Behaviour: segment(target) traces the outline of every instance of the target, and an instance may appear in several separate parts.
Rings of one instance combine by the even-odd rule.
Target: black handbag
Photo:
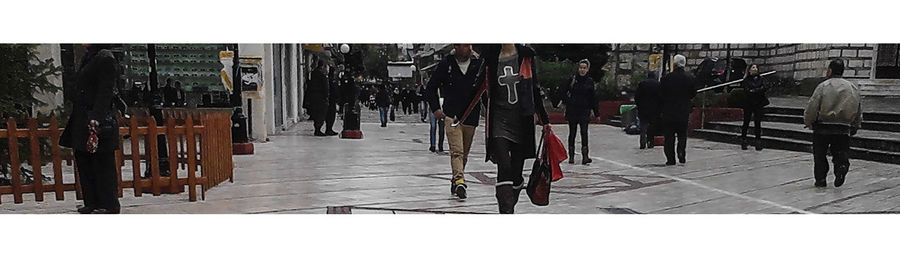
[[[543,148],[543,143],[546,132],[542,132],[541,140],[539,144],[537,157],[533,165],[532,171],[530,175],[526,190],[527,195],[533,204],[539,206],[545,206],[549,204],[549,197],[552,178],[552,173],[551,168],[547,159],[546,152]]]

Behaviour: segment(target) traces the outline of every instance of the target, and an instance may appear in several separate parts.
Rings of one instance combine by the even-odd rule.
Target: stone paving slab
[[[186,194],[134,197],[129,188],[121,200],[124,213],[184,214],[191,213],[326,214],[328,206],[347,206],[360,209],[353,214],[497,213],[494,195],[495,164],[484,162],[483,125],[477,129],[466,177],[469,184],[469,199],[460,202],[449,195],[449,155],[428,152],[428,125],[419,123],[398,123],[382,129],[377,123],[363,123],[364,140],[354,140],[312,136],[311,124],[304,122],[264,143],[256,143],[256,155],[235,156],[235,182],[222,184],[209,190],[205,201],[188,202]],[[900,166],[852,159],[851,172],[844,187],[819,189],[812,186],[812,155],[782,150],[741,151],[738,146],[690,138],[688,144],[688,163],[665,167],[662,147],[642,150],[637,148],[637,136],[625,134],[618,128],[602,125],[590,125],[592,165],[562,163],[566,178],[553,184],[550,206],[533,206],[524,192],[520,195],[517,214],[599,214],[622,213],[664,214],[685,213],[885,213],[900,212]],[[13,204],[10,195],[3,195],[0,213],[73,213],[79,203],[69,191],[66,201],[33,202],[28,195],[24,204]],[[564,141],[568,130],[565,125],[556,125],[553,130]],[[526,161],[524,176],[529,173],[531,161]],[[574,158],[580,164],[580,153]]]

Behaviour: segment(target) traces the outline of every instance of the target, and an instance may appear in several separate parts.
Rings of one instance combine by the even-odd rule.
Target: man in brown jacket
[[[838,187],[844,184],[850,165],[848,157],[850,136],[855,135],[862,122],[862,111],[859,90],[858,86],[842,78],[844,67],[843,60],[835,59],[830,62],[827,73],[828,79],[818,85],[810,99],[804,113],[805,126],[814,130],[813,143],[815,187],[825,187],[827,174],[829,170],[829,166],[826,156],[829,148],[833,157],[835,181],[833,186]]]

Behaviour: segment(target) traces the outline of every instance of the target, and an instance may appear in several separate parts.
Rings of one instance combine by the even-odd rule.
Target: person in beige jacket
[[[855,135],[862,122],[862,112],[860,92],[858,86],[842,78],[844,67],[843,60],[835,59],[829,63],[827,74],[828,79],[818,85],[810,99],[804,113],[804,121],[807,128],[814,130],[813,140],[815,187],[825,187],[829,166],[826,156],[829,148],[833,157],[835,181],[833,186],[838,187],[843,185],[850,166],[848,157],[850,136]]]

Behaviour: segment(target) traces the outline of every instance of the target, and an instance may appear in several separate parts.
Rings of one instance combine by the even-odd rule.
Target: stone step
[[[900,91],[900,85],[893,84],[887,85],[862,84],[858,88],[862,91],[876,91],[881,90],[896,91]]]
[[[900,153],[900,133],[878,131],[860,130],[857,134],[851,138],[850,143],[851,147]],[[811,130],[806,129],[800,124],[773,122],[764,122],[762,125],[762,135],[765,136],[812,142],[813,134]],[[740,134],[742,124],[741,120],[736,122],[708,122],[704,129],[715,130]],[[748,132],[748,137],[752,137],[754,130],[752,123]]]
[[[812,153],[812,143],[808,141],[782,138],[775,137],[763,136],[760,143],[763,148],[785,150]],[[855,147],[851,147],[849,155],[851,159],[859,159],[885,163],[900,164],[900,153],[859,148]],[[697,129],[692,132],[692,137],[695,137],[717,142],[730,143],[740,145],[740,133],[736,133],[709,129]]]
[[[900,97],[900,80],[892,79],[879,79],[877,80],[859,80],[854,82],[860,86],[860,95],[868,97]]]
[[[862,124],[862,129],[867,130],[879,131],[894,132],[900,132],[900,121],[895,122],[877,121],[870,121],[865,118],[869,118],[864,115],[864,120]],[[786,123],[803,124],[804,122],[803,117],[797,115],[775,114],[765,114],[764,118],[764,122],[777,122]]]
[[[871,111],[867,111],[863,105],[863,120],[866,121],[898,122],[900,122],[900,113],[887,112]],[[778,114],[799,116],[803,116],[804,108],[794,107],[770,106],[765,108],[765,114]],[[900,104],[900,100],[898,100],[898,104]]]

